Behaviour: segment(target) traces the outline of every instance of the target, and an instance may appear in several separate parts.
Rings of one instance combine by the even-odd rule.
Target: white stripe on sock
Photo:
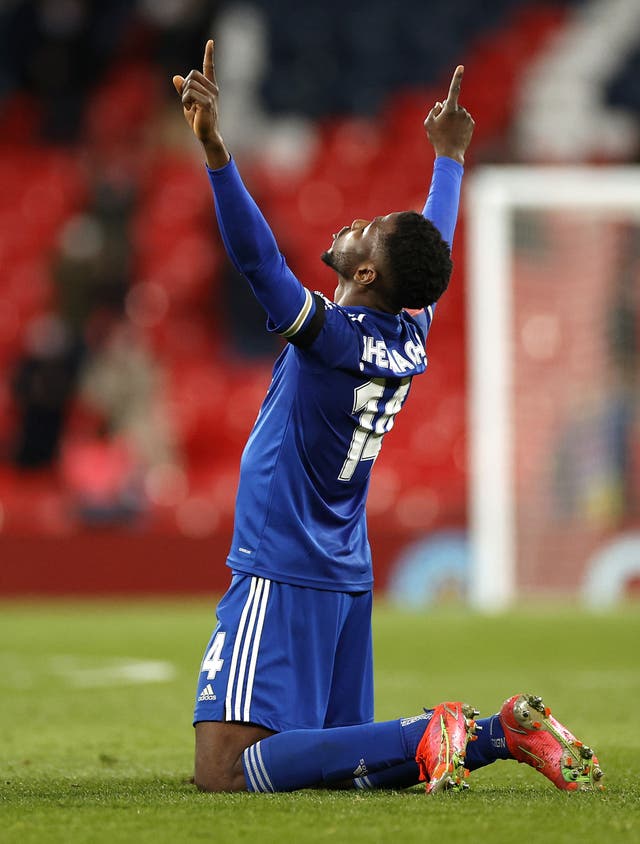
[[[256,752],[256,745],[252,745],[249,749],[249,752],[254,774],[259,786],[259,790],[265,793],[269,791],[268,787],[262,776],[258,763]]]
[[[254,792],[260,791],[255,781],[251,768],[249,752],[250,748],[248,748],[243,752],[243,756],[245,764],[245,770],[248,777],[251,788]]]
[[[260,599],[265,581],[261,578],[258,578],[247,629],[242,650],[242,654],[239,667],[234,702],[234,713],[233,720],[242,721],[242,712],[241,701],[243,693],[245,681],[245,675],[250,647],[254,632]]]
[[[247,681],[244,710],[244,721],[250,721],[250,708],[257,660],[265,617],[268,597],[270,588],[270,580],[265,580],[258,618],[257,626],[252,648],[252,652]]]
[[[268,786],[271,792],[275,792],[275,789],[273,785],[267,772],[266,767],[263,760],[261,750],[261,744],[259,741],[255,746],[256,751],[257,763]]]
[[[242,612],[235,640],[227,686],[225,708],[225,720],[233,720],[232,713],[232,702],[233,688],[235,680],[235,674],[247,616],[253,600],[257,582],[257,578],[253,577],[251,581],[250,591]]]

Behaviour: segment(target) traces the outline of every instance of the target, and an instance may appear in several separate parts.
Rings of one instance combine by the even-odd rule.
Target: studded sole
[[[555,726],[550,720],[551,710],[545,706],[542,697],[531,695],[523,695],[521,700],[514,705],[513,712],[516,721],[527,730],[544,730],[550,733],[559,743],[563,749],[561,768],[563,778],[567,784],[567,791],[588,791],[596,789],[603,790],[602,779],[604,774],[592,749],[578,740],[568,740]],[[521,747],[522,752],[529,753],[526,748]]]

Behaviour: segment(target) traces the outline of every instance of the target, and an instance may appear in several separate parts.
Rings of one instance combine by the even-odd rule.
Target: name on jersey
[[[422,344],[409,340],[403,346],[404,355],[396,348],[389,349],[383,340],[378,340],[371,336],[363,335],[363,349],[361,360],[365,363],[372,363],[380,368],[388,369],[397,374],[403,374],[426,361],[426,354]]]

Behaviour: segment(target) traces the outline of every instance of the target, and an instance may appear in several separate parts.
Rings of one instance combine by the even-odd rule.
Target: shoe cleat
[[[603,774],[593,750],[578,740],[552,716],[549,707],[545,707],[541,697],[529,695],[516,695],[504,702],[499,715],[508,747],[514,758],[533,767],[553,782],[559,789],[573,791],[587,791],[603,788],[600,784]]]
[[[467,742],[472,739],[477,728],[475,718],[480,712],[467,704],[459,702],[446,702],[436,706],[416,751],[416,761],[419,767],[419,779],[426,782],[426,793],[433,794],[443,791],[462,791],[467,789],[468,785],[465,781],[469,771],[464,767]]]

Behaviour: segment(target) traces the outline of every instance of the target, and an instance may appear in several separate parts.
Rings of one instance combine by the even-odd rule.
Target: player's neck
[[[333,300],[338,304],[344,307],[364,307],[396,315],[398,311],[390,306],[376,290],[368,287],[364,289],[360,288],[352,288],[344,291]]]

